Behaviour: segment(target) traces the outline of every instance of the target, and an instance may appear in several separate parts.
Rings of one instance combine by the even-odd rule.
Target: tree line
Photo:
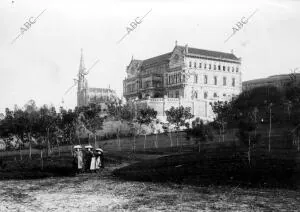
[[[133,139],[132,144],[132,150],[136,151],[136,137],[139,135],[144,135],[144,149],[146,148],[147,136],[147,132],[144,132],[142,126],[149,126],[156,135],[154,143],[154,147],[158,148],[157,134],[164,132],[168,133],[170,140],[170,147],[174,146],[172,135],[174,132],[176,136],[176,146],[179,146],[180,141],[178,135],[179,131],[183,128],[187,128],[190,134],[200,137],[204,140],[209,138],[207,128],[203,128],[203,124],[199,118],[190,126],[186,123],[194,117],[191,113],[191,108],[182,106],[176,108],[172,107],[165,112],[168,123],[163,124],[163,131],[156,130],[156,125],[160,122],[157,118],[157,111],[149,107],[141,108],[138,110],[128,104],[122,104],[122,102],[115,101],[107,102],[105,109],[107,114],[103,113],[104,109],[98,103],[66,110],[61,106],[57,112],[54,106],[44,105],[38,108],[34,100],[29,100],[22,108],[16,107],[12,110],[6,108],[5,113],[5,117],[0,123],[0,136],[6,138],[14,136],[20,141],[18,145],[20,149],[26,143],[30,150],[30,158],[32,148],[45,149],[50,153],[51,147],[56,146],[75,144],[80,144],[80,140],[79,136],[81,131],[88,135],[89,139],[94,141],[96,146],[96,131],[102,129],[104,122],[107,118],[120,121],[126,121],[130,127],[130,133]],[[121,150],[121,138],[120,133],[121,129],[117,129],[117,138],[119,150]],[[8,151],[13,149],[8,138],[7,140],[6,144]],[[173,130],[169,129],[173,126]]]

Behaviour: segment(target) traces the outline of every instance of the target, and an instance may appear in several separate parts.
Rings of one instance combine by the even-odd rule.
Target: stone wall
[[[138,110],[142,108],[148,107],[152,108],[157,111],[157,118],[162,119],[160,120],[165,121],[166,119],[165,111],[169,110],[172,106],[176,108],[180,106],[186,107],[190,107],[191,109],[191,113],[196,117],[194,118],[198,117],[201,119],[205,121],[212,121],[214,116],[214,112],[213,114],[210,104],[210,101],[201,99],[197,99],[191,100],[180,98],[170,98],[164,97],[166,98],[150,98],[146,100],[140,100],[135,102],[135,109]]]

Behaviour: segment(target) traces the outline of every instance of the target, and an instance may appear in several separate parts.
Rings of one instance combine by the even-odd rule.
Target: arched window
[[[206,92],[204,92],[204,99],[207,99],[208,97],[208,93]]]
[[[213,97],[214,95],[214,98],[218,97],[217,93],[214,93]]]
[[[197,99],[198,98],[198,94],[197,91],[192,91],[192,99]]]
[[[211,64],[209,64],[209,70],[211,70]]]
[[[194,68],[198,67],[197,66],[196,62],[194,62]]]
[[[202,68],[202,63],[199,63],[199,68]]]
[[[207,84],[208,82],[208,76],[206,75],[204,75],[204,84]]]
[[[192,67],[192,63],[193,62],[189,61],[189,67]]]

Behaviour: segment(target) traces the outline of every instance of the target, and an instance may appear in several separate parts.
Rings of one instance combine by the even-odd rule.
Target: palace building
[[[84,64],[84,60],[82,50],[81,52],[81,56],[79,70],[78,76],[77,99],[77,106],[85,106],[91,103],[100,104],[104,103],[108,101],[117,101],[119,98],[117,96],[115,91],[109,88],[98,88],[88,87],[88,83],[86,77],[87,74],[86,69]]]
[[[220,100],[225,101],[230,100],[241,92],[242,88],[241,58],[237,58],[233,53],[227,53],[200,49],[187,46],[180,46],[176,43],[174,48],[171,52],[147,59],[143,60],[132,59],[127,67],[127,76],[123,82],[123,95],[129,101],[137,101],[142,102],[146,100],[154,103],[156,108],[163,108],[160,114],[164,116],[164,111],[168,109],[168,102],[174,102],[170,105],[179,105],[192,106],[194,114],[206,119],[213,116],[210,109],[209,103]],[[166,107],[161,107],[160,102]]]

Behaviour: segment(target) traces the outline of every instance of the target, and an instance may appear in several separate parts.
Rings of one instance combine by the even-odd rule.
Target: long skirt
[[[100,169],[101,165],[101,159],[99,155],[96,159],[96,169]]]
[[[77,155],[77,165],[78,167],[76,168],[81,169],[83,168],[83,160],[82,155]]]
[[[96,158],[94,157],[91,158],[90,170],[95,170],[96,168]]]

